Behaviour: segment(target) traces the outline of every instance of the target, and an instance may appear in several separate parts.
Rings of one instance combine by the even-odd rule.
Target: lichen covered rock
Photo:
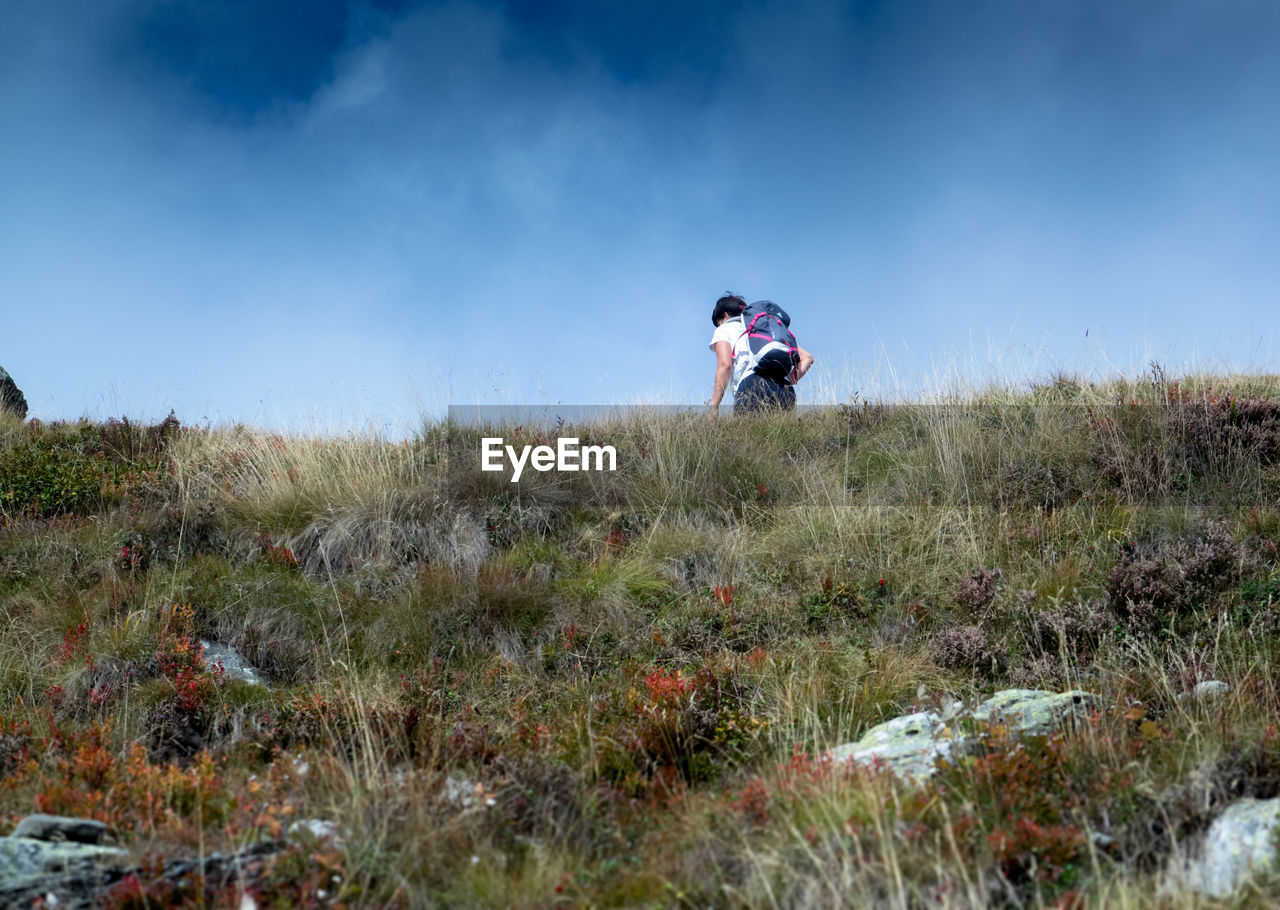
[[[27,838],[49,842],[69,842],[81,844],[100,845],[107,839],[109,832],[108,825],[96,820],[36,813],[28,816],[21,820],[11,836],[18,838]]]
[[[934,773],[939,757],[955,761],[980,744],[985,726],[995,723],[1004,724],[1013,735],[1046,735],[1097,706],[1097,696],[1081,691],[1057,693],[1040,690],[1012,689],[996,693],[971,709],[963,709],[958,702],[946,710],[919,712],[896,718],[872,728],[858,741],[834,747],[826,755],[836,762],[852,761],[864,766],[883,766],[908,780],[923,781]]]
[[[834,763],[852,761],[865,766],[884,766],[901,776],[918,780],[926,779],[933,773],[937,758],[951,757],[956,747],[965,745],[965,737],[954,738],[950,729],[936,712],[919,712],[896,718],[872,728],[860,740],[834,748],[827,754]]]
[[[74,906],[68,898],[73,895],[93,895],[120,878],[129,860],[127,851],[112,847],[66,841],[49,841],[26,837],[0,837],[0,906],[30,906],[33,899],[51,894],[64,905]]]
[[[1099,700],[1094,694],[1076,690],[1060,693],[1027,689],[1011,689],[996,693],[976,707],[969,715],[978,723],[1001,722],[1008,726],[1011,732],[1020,735],[1046,735],[1097,706]]]
[[[1166,894],[1187,888],[1204,895],[1221,898],[1229,896],[1255,873],[1276,868],[1275,832],[1280,823],[1280,799],[1261,800],[1252,798],[1244,798],[1233,804],[1212,823],[1199,849],[1175,862],[1169,873],[1163,890]]]
[[[1231,689],[1230,685],[1220,680],[1207,680],[1199,683],[1191,690],[1179,694],[1177,698],[1178,702],[1189,702],[1207,704],[1217,701],[1230,693]]]

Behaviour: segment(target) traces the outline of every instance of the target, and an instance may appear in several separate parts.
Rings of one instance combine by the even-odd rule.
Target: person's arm
[[[791,381],[794,385],[809,369],[815,362],[813,356],[806,350],[801,347],[797,346],[799,361],[797,366],[793,372]]]
[[[732,376],[733,353],[731,344],[726,341],[717,341],[713,346],[717,360],[714,377],[713,393],[710,404],[710,410],[713,415],[717,413],[721,401]]]

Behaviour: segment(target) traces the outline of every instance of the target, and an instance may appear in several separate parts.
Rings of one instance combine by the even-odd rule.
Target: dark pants
[[[795,408],[796,400],[794,388],[785,382],[779,382],[759,374],[751,373],[743,380],[734,393],[734,415],[772,410],[790,410]]]

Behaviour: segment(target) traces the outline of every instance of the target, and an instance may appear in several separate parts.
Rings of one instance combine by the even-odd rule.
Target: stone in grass
[[[336,821],[321,819],[306,819],[296,821],[289,826],[288,833],[295,838],[300,836],[313,838],[317,841],[327,841],[336,846],[341,846],[343,840]]]
[[[1001,722],[1015,735],[1045,735],[1097,705],[1097,696],[1081,691],[1055,693],[1041,690],[1011,689],[996,693],[971,710],[960,710],[958,703],[943,713],[928,711],[902,716],[872,728],[858,742],[841,745],[826,753],[833,762],[852,761],[864,766],[880,765],[909,780],[922,781],[932,776],[939,758],[955,761],[969,752],[980,741],[980,734],[961,734],[965,718],[979,724]]]
[[[1212,823],[1198,851],[1192,851],[1192,856],[1183,856],[1172,864],[1160,891],[1166,896],[1188,889],[1207,896],[1222,898],[1229,896],[1258,872],[1277,869],[1276,829],[1280,824],[1280,799],[1261,800],[1252,798],[1244,798],[1233,804]]]
[[[0,838],[0,906],[12,906],[20,902],[30,907],[27,892],[34,890],[42,895],[47,889],[55,893],[92,891],[116,879],[129,862],[129,852],[119,848],[68,841],[47,841],[34,838],[13,836]]]
[[[461,809],[468,809],[481,806],[492,809],[497,803],[496,797],[480,782],[473,782],[450,775],[444,781],[438,796],[440,802]]]
[[[1042,690],[1011,689],[996,693],[976,707],[970,715],[977,723],[1003,722],[1013,734],[1031,736],[1046,735],[1097,706],[1099,702],[1097,695],[1077,690],[1060,693],[1054,693]]]
[[[106,824],[96,820],[36,813],[28,816],[21,820],[11,836],[21,838],[27,838],[48,842],[67,842],[91,845],[99,845],[108,837],[110,830]]]
[[[915,780],[924,780],[934,774],[936,759],[956,757],[956,752],[964,748],[966,741],[964,737],[954,737],[937,712],[925,711],[899,717],[873,727],[858,741],[833,748],[827,754],[831,761],[837,763],[852,762],[865,766],[883,766],[902,777]]]
[[[224,672],[224,678],[228,681],[241,681],[254,685],[264,685],[257,672],[239,653],[229,646],[218,643],[201,640],[200,644],[203,650],[203,657],[207,666],[211,667],[216,664],[220,664]]]
[[[1232,688],[1225,682],[1217,680],[1206,680],[1197,684],[1193,689],[1178,695],[1178,701],[1189,701],[1203,703],[1213,702],[1228,694]]]

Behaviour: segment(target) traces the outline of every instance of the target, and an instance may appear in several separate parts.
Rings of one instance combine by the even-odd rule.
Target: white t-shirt
[[[709,347],[714,351],[717,342],[724,341],[729,343],[733,352],[733,371],[730,385],[735,394],[738,387],[754,367],[742,318],[739,316],[728,319],[716,328]]]

